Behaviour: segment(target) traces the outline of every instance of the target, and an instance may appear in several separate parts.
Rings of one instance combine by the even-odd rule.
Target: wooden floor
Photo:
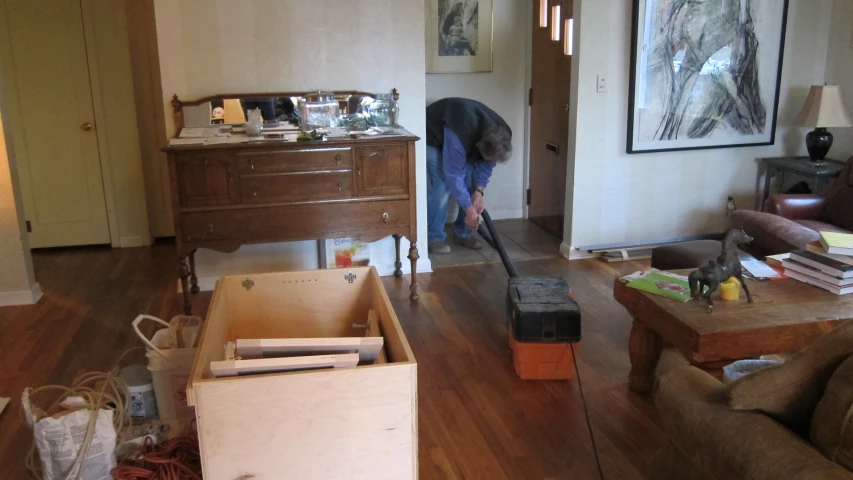
[[[507,254],[513,262],[538,258],[552,258],[561,256],[560,251],[561,238],[552,235],[532,222],[522,219],[506,219],[493,221]],[[472,234],[484,244],[482,249],[474,250],[460,246],[454,242],[452,223],[445,226],[447,235],[446,243],[451,249],[450,253],[442,254],[429,253],[429,257],[433,267],[456,266],[490,263],[500,263],[500,257],[495,249],[489,247],[478,233]]]
[[[387,277],[384,281],[419,363],[420,479],[594,479],[598,476],[577,382],[524,382],[513,374],[506,336],[504,302],[506,276],[499,263],[473,266],[437,268],[433,274],[421,275],[421,304],[410,305],[406,281]],[[164,243],[151,248],[123,249],[94,248],[34,253],[35,273],[46,295],[36,306],[0,308],[0,395],[14,398],[0,418],[0,478],[25,479],[24,458],[33,437],[21,418],[20,395],[24,387],[68,383],[81,371],[110,369],[128,347],[140,346],[129,325],[135,315],[144,312],[164,318],[180,313],[180,301],[175,291],[174,246]],[[611,280],[616,273],[631,273],[642,265],[635,263],[606,264],[593,260],[573,261],[551,259],[516,262],[520,275],[560,275],[567,279],[582,307],[584,336],[579,352],[580,371],[606,479],[646,479],[653,454],[665,440],[651,399],[627,391],[628,361],[627,344],[631,318],[611,297]],[[204,313],[211,296],[209,292],[197,295],[194,309]]]

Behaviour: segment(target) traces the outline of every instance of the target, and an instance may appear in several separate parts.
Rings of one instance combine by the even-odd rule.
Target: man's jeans
[[[444,229],[448,213],[450,194],[449,188],[446,183],[443,170],[442,151],[427,145],[427,185],[428,193],[427,206],[428,240],[445,240],[446,236]],[[465,211],[460,207],[458,214],[453,226],[453,231],[458,237],[467,238],[472,234],[472,230],[465,225]],[[472,179],[473,165],[467,162],[465,174],[465,183],[468,187],[469,192],[473,190]]]

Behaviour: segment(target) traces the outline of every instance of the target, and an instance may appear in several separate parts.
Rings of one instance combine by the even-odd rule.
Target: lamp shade
[[[827,85],[825,86],[811,86],[805,105],[795,119],[794,124],[807,127],[825,128],[830,127],[848,127],[853,126],[853,122],[844,107],[838,85]]]

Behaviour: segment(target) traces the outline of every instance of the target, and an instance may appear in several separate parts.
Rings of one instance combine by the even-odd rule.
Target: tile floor
[[[521,219],[495,220],[495,226],[499,233],[503,246],[512,261],[557,257],[561,255],[559,251],[561,240],[528,220]],[[447,243],[451,248],[451,252],[447,254],[428,254],[433,267],[443,267],[500,262],[499,254],[487,244],[480,236],[476,234],[483,244],[483,248],[479,250],[471,250],[454,243],[452,239],[452,231],[449,224],[445,229],[448,234]]]

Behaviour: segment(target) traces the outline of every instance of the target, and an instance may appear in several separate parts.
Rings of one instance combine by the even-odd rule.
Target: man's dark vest
[[[444,144],[444,127],[447,126],[455,132],[465,148],[469,162],[479,161],[483,160],[476,146],[486,131],[496,126],[507,128],[511,135],[511,129],[501,117],[487,106],[477,101],[463,98],[445,98],[429,105],[426,110],[427,125],[427,145],[437,148],[441,150]]]

